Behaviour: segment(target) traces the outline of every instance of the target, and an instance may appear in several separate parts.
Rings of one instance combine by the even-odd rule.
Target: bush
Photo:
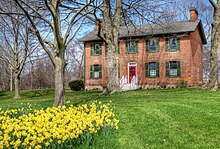
[[[76,80],[69,82],[69,87],[72,89],[70,90],[77,91],[85,89],[84,88],[84,81],[80,80]]]
[[[188,82],[182,79],[180,80],[178,80],[177,83],[177,87],[183,88],[181,87],[187,87],[188,86]]]

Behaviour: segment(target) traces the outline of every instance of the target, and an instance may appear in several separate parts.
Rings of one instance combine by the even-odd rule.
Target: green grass
[[[95,139],[94,144],[90,146],[81,146],[78,148],[107,148],[105,149],[114,148],[126,149],[131,148],[131,149],[160,148],[185,148],[189,149],[196,148],[200,149],[207,148],[220,148],[220,91],[212,92],[206,90],[194,89],[165,89],[161,90],[150,90],[130,91],[118,93],[111,95],[104,95],[100,96],[101,91],[89,91],[75,92],[67,91],[66,96],[67,100],[70,100],[72,104],[76,105],[95,100],[106,102],[113,100],[115,112],[120,120],[119,129],[113,133],[103,137],[103,135],[98,135]],[[4,109],[21,107],[23,103],[29,102],[37,108],[52,106],[53,104],[53,90],[37,90],[33,91],[22,91],[21,93],[22,99],[14,100],[12,92],[0,92],[0,107]]]

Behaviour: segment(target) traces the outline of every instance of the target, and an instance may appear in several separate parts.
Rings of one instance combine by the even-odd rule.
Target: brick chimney
[[[95,25],[95,31],[98,31],[99,29],[99,24],[97,22]]]
[[[195,7],[191,7],[190,10],[190,20],[191,22],[195,22],[198,18],[198,12]]]

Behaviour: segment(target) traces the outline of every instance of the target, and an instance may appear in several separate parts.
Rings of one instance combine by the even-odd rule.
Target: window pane
[[[156,70],[150,70],[150,74],[148,74],[152,77],[156,77]]]
[[[157,63],[153,62],[148,64],[151,66],[149,67],[151,71],[152,70],[156,70],[156,64]]]
[[[177,62],[170,62],[170,69],[177,69]]]
[[[136,53],[136,41],[130,41],[130,46],[129,53]]]
[[[94,72],[94,78],[99,78],[99,72]]]
[[[94,47],[94,54],[99,54],[100,47],[99,44],[95,44]]]
[[[94,78],[99,78],[99,65],[94,65]]]
[[[177,69],[170,69],[170,76],[177,76]]]
[[[94,65],[94,72],[99,72],[99,65]]]
[[[157,70],[156,66],[157,67],[155,62],[151,62],[150,64],[149,62],[149,76],[154,77],[156,77],[156,68]]]
[[[177,49],[177,39],[175,38],[170,38],[170,49],[173,50]]]
[[[158,42],[154,39],[150,39],[149,48],[150,51],[156,51],[156,42]]]

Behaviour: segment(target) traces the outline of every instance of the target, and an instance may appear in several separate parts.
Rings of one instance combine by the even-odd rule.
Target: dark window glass
[[[101,47],[100,44],[94,44],[94,54],[97,54],[95,55],[100,54]]]
[[[151,39],[149,42],[149,51],[156,51],[157,49],[156,42],[158,42],[154,39]]]
[[[170,49],[172,50],[176,50],[177,48],[177,39],[175,38],[170,38]]]

